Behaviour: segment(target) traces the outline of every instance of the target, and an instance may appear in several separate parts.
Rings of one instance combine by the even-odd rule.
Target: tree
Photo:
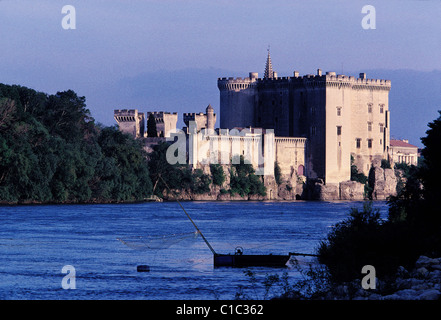
[[[260,178],[256,174],[255,176],[255,171],[252,165],[245,163],[243,156],[241,154],[239,164],[233,164],[230,176],[230,193],[233,194],[237,193],[241,195],[241,196],[259,194],[257,195],[266,196],[266,188]]]
[[[223,169],[221,165],[219,164],[210,164],[210,171],[212,176],[213,184],[218,186],[222,186],[225,181],[225,174]]]
[[[150,114],[148,118],[147,125],[147,136],[150,137],[156,137],[158,136],[156,124],[155,118],[153,114]]]
[[[141,200],[152,193],[152,183],[150,178],[147,159],[147,155],[143,149],[140,142],[134,139],[129,135],[121,132],[115,127],[109,127],[102,129],[98,139],[99,146],[101,147],[103,157],[100,161],[100,169],[98,172],[101,177],[97,187],[97,196],[106,197],[110,195],[111,199],[119,201],[130,201]]]
[[[441,198],[441,121],[441,111],[439,111],[440,115],[437,119],[430,123],[428,125],[430,129],[426,131],[427,136],[420,139],[425,146],[421,152],[424,159],[424,163],[421,169],[421,176],[424,187],[424,199],[430,204],[436,206]]]
[[[151,193],[151,183],[148,170],[146,155],[140,142],[119,132],[115,127],[104,128],[96,125],[86,106],[84,97],[79,97],[71,90],[49,95],[25,87],[0,84],[0,201],[11,203],[32,202],[50,202],[71,203],[101,201],[128,201],[141,200]]]

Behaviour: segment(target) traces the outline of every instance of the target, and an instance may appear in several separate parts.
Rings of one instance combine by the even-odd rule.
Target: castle
[[[316,75],[299,76],[299,72],[294,71],[293,77],[279,77],[273,70],[269,49],[263,78],[259,78],[257,73],[251,72],[247,78],[218,78],[218,86],[220,93],[220,127],[225,128],[244,127],[251,126],[274,130],[276,136],[289,137],[302,137],[307,139],[306,156],[306,176],[310,178],[320,178],[327,184],[350,180],[351,156],[359,170],[367,174],[374,158],[388,159],[390,132],[389,92],[392,84],[389,80],[367,79],[366,74],[362,73],[356,78],[352,76],[338,75],[334,72],[323,73],[319,68]]]
[[[323,73],[319,68],[315,75],[309,74],[302,76],[295,70],[292,77],[280,77],[273,69],[269,49],[263,78],[259,78],[258,73],[252,71],[247,78],[218,78],[217,84],[220,92],[220,128],[215,128],[217,117],[210,104],[206,109],[206,113],[184,113],[183,119],[186,126],[181,130],[176,129],[177,113],[155,112],[148,112],[147,116],[154,115],[159,137],[148,137],[144,128],[145,123],[144,114],[134,110],[114,110],[114,116],[121,130],[145,141],[146,149],[151,150],[151,145],[171,137],[178,131],[183,131],[187,137],[187,159],[193,167],[201,167],[208,162],[226,158],[223,153],[230,157],[236,154],[246,155],[257,138],[256,132],[262,133],[261,138],[268,145],[262,148],[264,155],[278,164],[282,174],[289,179],[321,179],[324,185],[338,185],[351,179],[351,163],[356,165],[359,171],[367,175],[374,161],[389,159],[390,131],[389,93],[392,83],[388,80],[368,79],[364,73],[360,73],[358,78],[329,72]],[[265,172],[273,173],[274,163],[265,162]],[[194,154],[189,153],[192,147],[205,151]],[[192,134],[203,130],[204,134],[202,138]],[[257,170],[263,164],[251,161]],[[269,149],[268,142],[274,146]]]

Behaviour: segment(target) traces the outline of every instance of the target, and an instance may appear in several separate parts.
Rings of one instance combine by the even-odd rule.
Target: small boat
[[[234,254],[223,254],[213,253],[213,259],[214,267],[234,267],[238,268],[247,267],[259,266],[266,267],[285,267],[290,258],[290,255],[277,255],[269,254],[265,255],[259,254],[243,254],[243,247],[236,247]]]
[[[286,267],[291,255],[304,255],[290,252],[288,255],[278,255],[268,254],[264,255],[260,254],[243,254],[243,247],[236,247],[234,254],[220,254],[216,252],[205,237],[182,205],[175,196],[176,200],[188,218],[213,254],[213,263],[215,268],[220,267],[234,267],[238,268],[247,267],[256,267],[254,266],[281,268]],[[172,192],[165,181],[160,177],[168,189]]]
[[[281,268],[285,267],[290,257],[289,255],[274,255],[270,254],[266,255],[245,255],[223,254],[214,254],[214,267],[233,267],[238,268],[259,266],[264,267]]]

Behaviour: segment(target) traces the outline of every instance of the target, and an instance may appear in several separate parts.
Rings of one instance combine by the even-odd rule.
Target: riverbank
[[[420,256],[411,270],[407,270],[401,265],[394,276],[388,279],[377,279],[375,289],[363,289],[360,280],[353,281],[349,283],[345,283],[337,286],[324,294],[320,296],[319,300],[437,300],[441,300],[441,258],[431,258],[424,256]]]

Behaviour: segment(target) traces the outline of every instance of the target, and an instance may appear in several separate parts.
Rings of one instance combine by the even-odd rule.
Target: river
[[[241,286],[252,299],[263,299],[263,288],[251,289],[250,279],[241,268],[213,268],[212,254],[200,236],[188,238],[165,249],[136,250],[123,244],[118,238],[148,237],[193,232],[194,228],[176,201],[163,203],[68,205],[7,206],[0,207],[0,299],[47,299],[78,300],[129,299],[192,300],[233,299]],[[347,218],[351,207],[362,208],[363,202],[239,202],[182,202],[184,207],[213,247],[219,253],[233,253],[236,246],[241,246],[245,253],[262,253],[285,254],[292,252],[312,253],[336,223]],[[257,267],[246,269],[253,272],[259,282],[268,274],[281,274],[286,270],[291,281],[299,280],[300,274],[295,268],[279,269]],[[374,207],[379,209],[383,217],[387,217],[387,203],[374,201]],[[137,272],[137,265],[148,265],[151,272]],[[315,258],[298,259],[305,265]],[[70,266],[62,272],[64,266]]]

